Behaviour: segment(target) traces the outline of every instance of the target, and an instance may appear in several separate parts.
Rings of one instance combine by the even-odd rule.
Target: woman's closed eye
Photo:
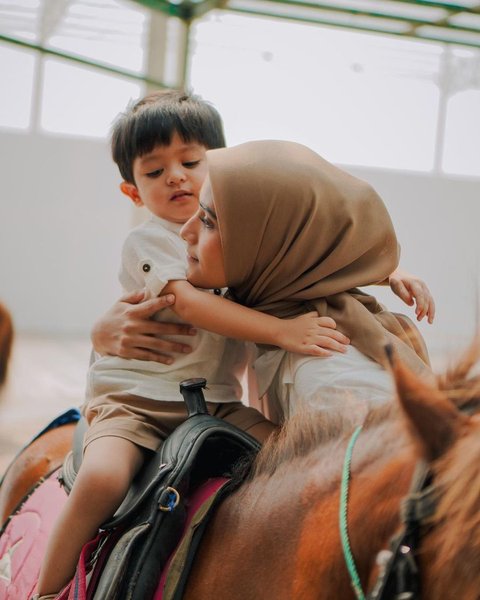
[[[205,228],[209,229],[213,229],[215,227],[215,223],[211,220],[205,212],[202,212],[199,216],[200,221],[201,221]]]

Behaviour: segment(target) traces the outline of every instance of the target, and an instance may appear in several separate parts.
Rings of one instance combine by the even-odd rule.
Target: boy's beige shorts
[[[149,450],[156,450],[172,431],[186,419],[187,412],[183,402],[177,402],[153,400],[130,394],[118,393],[98,397],[90,401],[81,409],[89,424],[84,440],[84,447],[94,440],[105,436],[121,437]],[[207,402],[209,414],[224,420],[247,432],[262,443],[277,427],[256,409],[244,405],[240,402],[217,403]]]

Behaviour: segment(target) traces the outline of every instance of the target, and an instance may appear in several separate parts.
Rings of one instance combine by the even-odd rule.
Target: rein
[[[349,483],[351,471],[351,460],[355,443],[363,427],[359,425],[355,430],[350,439],[346,452],[343,467],[341,484],[339,518],[341,540],[345,561],[350,577],[352,586],[358,600],[365,600],[365,596],[362,589],[360,578],[358,574],[349,539],[348,532],[347,514],[348,510],[348,499]]]
[[[354,446],[363,427],[359,425],[353,433],[346,450],[342,474],[339,515],[340,535],[345,562],[357,600],[419,600],[419,571],[416,559],[416,551],[420,537],[420,529],[423,521],[434,514],[436,503],[435,491],[430,470],[427,463],[423,461],[418,461],[413,478],[410,491],[403,503],[401,513],[403,530],[390,541],[390,549],[381,550],[377,556],[377,563],[380,567],[380,572],[372,591],[366,596],[363,590],[351,548],[348,533],[348,492],[351,475],[351,462]]]

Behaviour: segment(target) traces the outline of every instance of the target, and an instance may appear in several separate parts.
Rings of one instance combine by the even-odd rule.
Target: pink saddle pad
[[[57,516],[67,499],[67,495],[56,479],[57,472],[55,472],[33,492],[20,509],[10,520],[0,538],[0,600],[26,600],[32,595],[37,581],[42,560],[45,554],[47,540]]]

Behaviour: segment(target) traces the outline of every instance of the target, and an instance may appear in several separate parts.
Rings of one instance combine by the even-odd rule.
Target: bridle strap
[[[373,589],[368,595],[368,600],[413,600],[420,597],[419,569],[416,560],[416,549],[418,545],[422,523],[434,514],[436,505],[434,488],[431,484],[431,475],[427,462],[419,461],[416,465],[409,493],[402,503],[401,516],[403,527],[402,531],[390,541],[390,550],[383,550],[377,557],[377,562],[380,557],[380,573]]]
[[[401,516],[403,531],[390,542],[390,550],[385,550],[380,553],[381,562],[379,576],[372,591],[366,596],[363,590],[350,543],[348,532],[348,493],[351,476],[351,463],[354,446],[363,427],[358,426],[353,433],[346,450],[342,473],[339,515],[340,535],[344,557],[353,590],[358,600],[414,600],[419,597],[419,574],[415,553],[418,544],[422,522],[434,514],[435,508],[435,491],[431,483],[431,475],[428,464],[424,461],[418,461],[413,475],[409,493],[402,503]]]

